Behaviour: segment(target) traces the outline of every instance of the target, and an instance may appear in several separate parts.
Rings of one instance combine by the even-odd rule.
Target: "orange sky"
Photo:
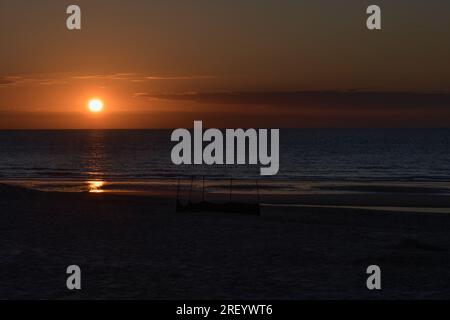
[[[68,31],[65,27],[67,1],[46,0],[38,1],[1,1],[0,22],[0,129],[27,128],[162,128],[192,125],[192,120],[204,120],[208,125],[218,127],[253,126],[288,127],[428,126],[435,127],[450,126],[449,106],[450,80],[450,29],[447,15],[450,5],[448,1],[378,1],[383,10],[383,31],[371,33],[365,29],[365,9],[369,1],[349,0],[343,4],[337,1],[251,0],[237,3],[223,0],[175,1],[120,1],[116,0],[76,1],[82,9],[82,31]],[[87,111],[87,101],[93,97],[98,97],[105,101],[105,111],[94,116]],[[408,108],[416,92],[438,93],[442,95],[421,98],[420,103]],[[385,92],[403,92],[394,105],[384,99],[389,97]],[[354,92],[378,92],[375,105],[371,95],[361,95],[354,99]],[[345,97],[335,96],[330,101],[329,92],[342,92]],[[239,97],[230,103],[230,93]],[[321,93],[311,98],[309,91]],[[215,93],[213,98],[204,94]]]

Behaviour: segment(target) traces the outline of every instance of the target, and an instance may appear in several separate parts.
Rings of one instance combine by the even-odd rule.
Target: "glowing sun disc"
[[[88,106],[90,111],[93,112],[99,112],[103,110],[103,102],[99,99],[93,99],[89,101]]]

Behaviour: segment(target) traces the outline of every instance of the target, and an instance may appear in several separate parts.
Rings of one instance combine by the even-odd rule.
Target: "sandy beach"
[[[173,196],[129,195],[124,194],[44,192],[1,184],[0,189],[0,213],[1,250],[0,299],[290,299],[448,299],[450,295],[450,236],[450,215],[445,213],[392,211],[393,199],[410,207],[412,203],[427,207],[450,207],[447,195],[408,194],[311,195],[291,200],[301,206],[280,205],[266,197],[261,201],[273,203],[261,207],[261,216],[219,213],[176,213]],[[82,268],[82,291],[70,292],[65,287],[67,265],[77,264]],[[374,263],[382,268],[382,291],[373,292],[366,289],[366,267]],[[375,203],[381,207],[376,210],[358,207],[336,207],[336,205],[370,206]],[[279,203],[288,204],[287,198],[278,197]]]

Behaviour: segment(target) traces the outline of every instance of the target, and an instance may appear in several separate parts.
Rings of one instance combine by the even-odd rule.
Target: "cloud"
[[[199,103],[222,104],[266,106],[305,107],[311,107],[330,108],[341,107],[353,109],[389,107],[390,108],[426,108],[439,107],[450,108],[450,93],[446,92],[415,93],[411,92],[381,92],[359,91],[352,90],[350,91],[302,91],[280,92],[224,92],[202,93],[164,94],[158,94],[140,93],[134,96],[144,98],[152,98],[168,100],[185,101],[190,101]]]
[[[216,78],[216,76],[200,75],[194,75],[188,76],[190,75],[186,76],[146,76],[145,79],[148,80],[192,80],[211,79]]]
[[[46,75],[34,76],[22,75],[20,76],[0,76],[0,86],[12,86],[24,84],[29,84],[48,85],[63,84],[67,82],[64,78],[57,76],[50,76]]]
[[[20,79],[20,77],[8,76],[0,76],[0,87],[4,87],[13,85],[17,83]]]
[[[79,75],[75,75],[71,77],[72,79],[83,80],[97,79],[114,80],[132,80],[137,77],[139,77],[139,76],[133,73],[114,73],[110,74],[95,74]]]
[[[176,81],[181,80],[187,80],[210,79],[215,78],[215,76],[203,75],[191,75],[167,76],[163,75],[151,76],[135,73],[118,73],[96,74],[84,74],[62,73],[53,73],[51,74],[26,74],[14,76],[8,75],[0,76],[0,87],[5,87],[9,86],[26,84],[49,85],[65,84],[72,81],[104,80],[109,80],[130,82],[134,83],[141,82],[157,81],[159,80],[163,81],[170,80]]]
[[[159,80],[188,80],[205,79],[209,79],[216,78],[215,76],[205,75],[182,75],[172,76],[158,75],[148,76],[140,74],[132,73],[115,73],[111,74],[105,74],[83,75],[78,75],[71,77],[74,79],[95,79],[118,80],[128,80],[134,82],[139,82]]]
[[[0,79],[0,86],[8,86],[14,83],[13,81],[2,79]]]

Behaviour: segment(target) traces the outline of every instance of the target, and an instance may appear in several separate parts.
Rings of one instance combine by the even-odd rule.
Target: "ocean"
[[[174,143],[170,141],[171,130],[15,130],[11,131],[0,131],[0,181],[44,181],[57,183],[63,181],[92,181],[117,182],[150,181],[195,176],[205,176],[211,179],[226,179],[231,178],[250,179],[261,178],[259,171],[260,165],[208,166],[204,165],[178,166],[171,164],[170,153]],[[280,134],[280,169],[278,175],[263,178],[267,180],[320,181],[364,181],[445,182],[450,180],[450,129],[281,129]]]

